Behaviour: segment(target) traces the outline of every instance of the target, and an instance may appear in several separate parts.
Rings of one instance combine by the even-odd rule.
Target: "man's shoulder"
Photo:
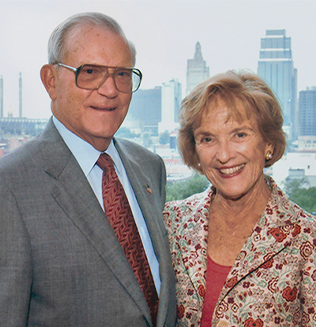
[[[4,156],[0,158],[0,170],[1,170],[6,167],[11,167],[11,168],[17,164],[23,164],[23,162],[27,161],[35,157],[39,150],[37,139],[32,139],[23,144],[17,148],[11,151],[7,154]]]
[[[36,166],[40,164],[41,159],[48,153],[52,156],[60,156],[61,148],[61,143],[63,142],[58,141],[61,139],[57,131],[53,128],[52,123],[49,122],[46,128],[39,134],[32,139],[21,145],[17,148],[11,151],[6,155],[0,158],[0,173],[4,172],[13,171],[17,169],[24,169],[25,167]]]
[[[146,157],[156,159],[160,158],[158,155],[147,149],[143,146],[139,144],[129,140],[120,138],[114,138],[114,143],[119,152],[124,152],[124,154],[132,156],[132,157],[137,156],[145,158]]]

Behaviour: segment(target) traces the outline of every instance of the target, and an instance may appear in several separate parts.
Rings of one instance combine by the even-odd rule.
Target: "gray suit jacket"
[[[0,326],[52,326],[95,327],[102,326],[133,327],[152,326],[149,309],[131,268],[100,205],[76,160],[53,125],[51,120],[42,134],[0,160]],[[115,145],[119,152],[148,227],[160,266],[160,274],[162,282],[157,326],[175,326],[175,310],[174,275],[169,252],[167,233],[163,224],[162,213],[165,196],[165,168],[160,157],[133,143],[125,140],[115,140]],[[151,187],[152,192],[148,192],[147,185]]]

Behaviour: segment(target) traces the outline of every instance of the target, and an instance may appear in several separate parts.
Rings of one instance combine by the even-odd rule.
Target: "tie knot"
[[[97,164],[102,170],[106,172],[109,171],[115,171],[115,170],[112,158],[107,154],[106,153],[102,153],[98,159],[97,162]]]

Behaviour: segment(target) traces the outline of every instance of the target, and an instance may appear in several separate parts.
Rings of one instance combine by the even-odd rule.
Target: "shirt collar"
[[[101,153],[101,152],[97,150],[90,144],[69,130],[53,115],[53,122],[58,131],[68,147],[76,159],[81,168],[86,176],[87,176],[93,168]],[[119,174],[120,173],[122,164],[118,153],[116,149],[112,140],[107,150],[104,152],[110,155]]]
[[[115,168],[118,175],[121,175],[123,171],[123,164],[120,157],[118,152],[114,144],[113,139],[112,140],[109,146],[106,151],[103,152],[107,153],[111,157],[114,163]]]

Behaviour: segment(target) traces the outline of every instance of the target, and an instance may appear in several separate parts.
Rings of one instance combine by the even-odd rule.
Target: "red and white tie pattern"
[[[133,270],[137,280],[142,290],[151,312],[152,321],[154,326],[156,325],[158,306],[159,301],[156,289],[145,251],[127,198],[123,188],[116,174],[113,162],[110,156],[104,153],[98,158],[97,165],[103,170],[102,185],[102,193],[105,213]]]

